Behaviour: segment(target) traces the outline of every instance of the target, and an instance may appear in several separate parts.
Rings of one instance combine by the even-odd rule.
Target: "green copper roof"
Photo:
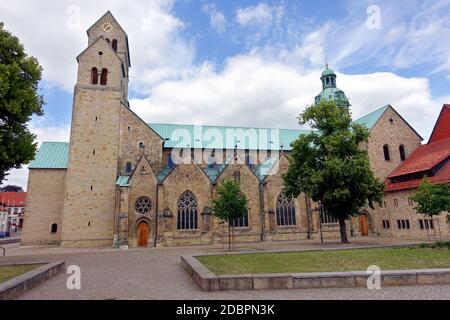
[[[271,157],[269,158],[261,164],[256,166],[256,170],[254,170],[255,174],[261,182],[262,181],[267,177],[267,176],[270,172],[274,166],[279,160],[279,158],[277,157]]]
[[[35,159],[29,164],[29,169],[67,169],[69,149],[69,143],[61,142],[43,142],[36,155]]]
[[[324,76],[331,75],[335,75],[334,71],[331,69],[327,67],[322,73],[321,75],[322,77]]]
[[[228,149],[233,150],[236,144],[239,149],[260,150],[281,150],[281,145],[285,151],[291,151],[291,143],[303,134],[307,134],[312,131],[304,130],[282,129],[273,129],[255,128],[235,127],[213,126],[203,126],[203,148],[220,149]],[[37,153],[35,158],[29,166],[29,169],[67,169],[69,153],[69,143],[65,142],[43,142]],[[165,148],[172,148],[176,146],[179,139],[173,140],[170,137],[177,137],[177,129],[186,130],[193,137],[197,139],[191,139],[190,146],[200,145],[200,133],[195,130],[193,125],[165,124],[149,124],[149,126],[164,138],[169,138],[165,142]],[[225,137],[228,129],[235,129],[240,130],[244,133],[248,131],[253,133],[262,138],[258,141],[256,146],[250,145],[249,140],[244,138],[242,141],[237,138],[227,141],[211,141],[206,133],[208,129],[214,129]],[[366,126],[371,130],[389,106],[389,104],[353,122]],[[255,173],[258,177],[263,178],[271,168],[270,159],[261,165],[256,166]],[[204,171],[212,181],[215,181],[225,166],[219,166],[212,168],[208,168]],[[169,175],[173,168],[164,168],[157,176],[160,183]],[[118,179],[118,185],[126,185],[128,181],[124,180],[129,176],[123,176]],[[257,133],[267,133],[267,139],[263,138],[265,136]],[[279,139],[275,136],[278,130],[279,134]]]
[[[126,175],[128,176],[119,176],[117,180],[116,185],[120,186],[121,187],[128,187],[130,186],[129,181],[130,176]]]
[[[353,122],[362,125],[369,129],[372,129],[373,127],[378,121],[389,106],[389,105],[383,107],[378,109],[371,113],[358,119]]]
[[[176,166],[172,166],[174,167],[166,167],[160,171],[157,175],[157,179],[160,183],[164,181],[170,173],[174,170]]]
[[[292,142],[303,134],[307,134],[311,131],[306,130],[280,129],[218,126],[200,126],[176,124],[164,124],[150,123],[149,126],[165,140],[164,148],[186,148],[225,149],[232,150],[236,147],[241,150],[285,150],[290,151]],[[257,139],[249,139],[254,136]]]

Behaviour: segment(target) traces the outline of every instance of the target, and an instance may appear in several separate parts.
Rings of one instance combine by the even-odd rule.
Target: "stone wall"
[[[422,140],[412,129],[392,108],[388,108],[371,131],[368,143],[368,153],[371,166],[376,176],[382,180],[383,180],[394,170],[401,164],[399,149],[400,145],[404,145],[405,147],[407,157],[413,153],[421,144]],[[389,161],[385,161],[383,147],[386,143],[389,145],[391,160]]]
[[[112,244],[113,234],[116,192],[117,167],[121,100],[121,92],[116,90],[76,88],[74,101],[68,170],[66,182],[66,198],[64,210],[62,237],[63,246],[108,246]]]
[[[373,216],[374,223],[376,232],[382,236],[390,236],[412,238],[423,238],[425,239],[429,237],[434,240],[435,233],[439,240],[439,228],[442,236],[448,238],[450,235],[450,225],[447,221],[447,213],[443,213],[437,218],[439,221],[439,227],[436,220],[433,224],[434,228],[432,229],[421,229],[420,227],[419,220],[430,219],[422,215],[418,214],[414,209],[415,204],[409,201],[409,197],[416,191],[413,189],[386,193],[385,199],[386,207],[377,207],[376,212]],[[397,220],[409,220],[410,229],[398,228]],[[388,229],[383,228],[383,220],[390,220],[390,228]]]
[[[23,231],[22,232],[22,245],[28,246],[33,245],[52,245],[59,244],[61,240],[62,217],[63,213],[66,170],[32,169],[29,173],[27,192],[27,197]],[[57,224],[57,234],[52,234],[51,230],[52,224]]]
[[[162,148],[163,140],[153,131],[137,116],[130,110],[123,105],[121,109],[120,140],[119,165],[121,174],[125,174],[126,163],[130,161],[134,167],[140,156],[141,152],[139,147],[140,143],[143,143],[145,147],[145,154],[154,167],[157,168],[162,166],[161,162],[162,158]]]
[[[257,241],[261,241],[261,231],[264,224],[264,217],[261,206],[261,201],[259,187],[259,180],[251,170],[244,164],[235,164],[227,166],[216,182],[218,185],[227,179],[235,180],[236,174],[240,176],[239,180],[242,192],[247,196],[249,210],[248,214],[249,226],[241,228],[234,228],[234,236],[236,241],[240,242]],[[216,229],[216,230],[221,239],[226,242],[228,237],[226,228]]]
[[[157,201],[157,194],[158,182],[155,174],[146,157],[143,157],[139,164],[130,181],[131,186],[129,189],[128,218],[129,223],[128,230],[128,234],[129,244],[134,247],[137,246],[137,228],[139,223],[145,221],[149,226],[149,241],[148,245],[151,246],[156,235],[155,232]],[[141,197],[150,197],[152,204],[151,209],[149,213],[144,215],[138,213],[135,208],[136,201]]]
[[[175,245],[186,245],[211,243],[212,239],[212,232],[211,225],[202,214],[206,207],[211,207],[211,184],[209,179],[204,173],[198,165],[192,164],[177,166],[160,187],[160,199],[159,208],[160,212],[166,215],[159,220],[158,230],[158,234],[161,238],[164,245],[168,246]],[[196,198],[198,210],[198,230],[177,230],[177,202],[180,196],[187,191],[192,192]]]

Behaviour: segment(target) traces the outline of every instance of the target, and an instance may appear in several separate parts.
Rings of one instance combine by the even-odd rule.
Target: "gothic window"
[[[107,79],[108,71],[105,67],[103,70],[102,68],[101,77],[100,84],[103,85],[107,85]]]
[[[283,193],[281,193],[278,198],[276,205],[276,210],[277,226],[292,226],[296,225],[296,218],[294,200],[293,198],[289,198]]]
[[[249,225],[248,213],[247,212],[245,216],[241,218],[237,218],[231,219],[230,223],[232,227],[243,228],[248,227]]]
[[[149,213],[152,207],[152,202],[150,198],[148,197],[142,197],[138,198],[135,204],[135,209],[137,213],[141,215],[145,215]]]
[[[185,191],[179,198],[177,202],[177,230],[193,230],[198,229],[198,211],[197,200],[193,194],[189,191]]]
[[[118,47],[118,43],[116,39],[115,38],[112,42],[112,47],[115,52],[117,52]]]
[[[399,148],[400,157],[401,161],[405,161],[406,159],[406,153],[404,145],[400,145]]]
[[[98,69],[94,67],[94,68],[91,69],[91,84],[96,85],[98,84]]]
[[[126,173],[131,173],[132,171],[132,164],[131,162],[127,162],[126,165],[126,170],[125,168]]]
[[[390,161],[391,159],[389,146],[387,144],[383,146],[383,149],[385,161]]]
[[[51,229],[51,234],[56,234],[58,229],[58,225],[56,224],[52,224]]]

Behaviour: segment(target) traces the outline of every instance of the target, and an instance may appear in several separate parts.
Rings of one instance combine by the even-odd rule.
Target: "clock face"
[[[105,22],[104,24],[103,22],[102,29],[106,32],[111,32],[113,29],[113,25],[109,22]]]

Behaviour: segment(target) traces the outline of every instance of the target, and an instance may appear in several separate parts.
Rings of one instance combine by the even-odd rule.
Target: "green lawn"
[[[0,283],[2,283],[12,279],[16,277],[40,267],[40,265],[23,265],[19,266],[0,266]]]
[[[218,275],[233,274],[291,273],[316,272],[330,272],[365,271],[370,265],[377,265],[383,270],[425,269],[438,268],[450,268],[450,250],[446,248],[433,248],[410,247],[404,248],[367,249],[332,251],[296,252],[274,253],[262,253],[230,255],[206,256],[196,258],[213,272]]]

